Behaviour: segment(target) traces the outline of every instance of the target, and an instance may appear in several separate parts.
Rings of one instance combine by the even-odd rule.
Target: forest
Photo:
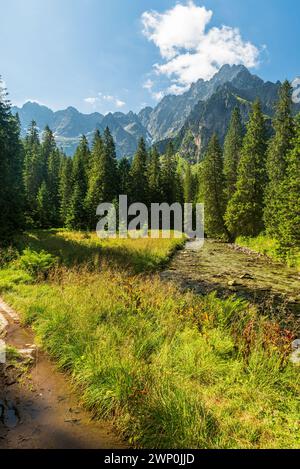
[[[223,149],[216,134],[211,137],[203,161],[197,164],[191,164],[176,153],[172,144],[168,144],[165,154],[160,155],[156,147],[147,148],[144,139],[140,140],[137,152],[132,159],[124,157],[117,161],[114,142],[108,127],[102,135],[96,130],[91,149],[84,134],[73,158],[65,156],[57,146],[51,129],[46,127],[41,137],[34,121],[30,127],[24,140],[20,140],[18,118],[13,118],[4,89],[1,93],[0,111],[1,123],[1,239],[7,237],[15,230],[21,229],[65,227],[69,229],[94,230],[97,222],[96,207],[103,202],[118,203],[118,194],[127,194],[130,203],[139,202],[146,203],[201,202],[205,203],[206,227],[206,236],[227,241],[234,241],[237,237],[252,238],[263,235],[276,241],[276,254],[297,263],[297,252],[300,244],[299,215],[299,152],[300,124],[299,117],[292,114],[292,87],[286,80],[281,87],[271,130],[269,121],[263,114],[258,99],[253,105],[246,128],[242,124],[238,107],[234,110]]]

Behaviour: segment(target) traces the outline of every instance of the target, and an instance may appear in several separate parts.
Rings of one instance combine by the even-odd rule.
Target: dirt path
[[[67,378],[57,370],[49,358],[33,345],[33,332],[29,329],[20,327],[17,315],[0,300],[0,331],[6,343],[21,351],[21,359],[8,360],[6,364],[0,364],[0,448],[24,448],[63,449],[82,448],[86,449],[111,448],[122,448],[127,447],[114,433],[111,425],[105,422],[98,422],[91,420],[89,413],[83,410]]]
[[[193,242],[187,243],[185,249],[179,252],[173,259],[168,269],[161,274],[163,278],[177,282],[184,289],[191,289],[200,294],[217,291],[219,296],[238,295],[259,305],[264,311],[279,316],[283,323],[295,331],[299,336],[300,330],[300,273],[281,264],[274,262],[266,257],[236,246],[206,240],[203,247],[195,251]]]

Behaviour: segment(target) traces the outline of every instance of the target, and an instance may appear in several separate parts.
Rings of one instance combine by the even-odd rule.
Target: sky
[[[225,63],[241,63],[266,80],[274,81],[294,78],[300,75],[300,30],[299,26],[300,3],[295,0],[71,0],[0,0],[0,73],[8,90],[12,104],[20,105],[29,100],[38,102],[56,110],[72,106],[85,113],[97,112],[138,111],[147,105],[154,106],[167,93],[181,94],[198,78],[209,79]]]

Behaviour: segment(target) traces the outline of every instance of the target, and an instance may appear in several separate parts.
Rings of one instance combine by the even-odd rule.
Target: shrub
[[[36,278],[40,277],[45,278],[48,276],[49,272],[54,266],[57,262],[57,258],[53,256],[45,251],[37,252],[29,249],[25,249],[22,254],[19,260],[20,265],[22,269],[23,269],[31,275]]]
[[[5,266],[14,260],[18,257],[18,251],[11,246],[10,247],[4,248],[0,248],[0,267],[4,267]]]

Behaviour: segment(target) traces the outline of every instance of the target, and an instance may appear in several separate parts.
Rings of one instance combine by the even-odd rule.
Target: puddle
[[[10,401],[9,401],[5,400],[0,400],[0,420],[5,427],[9,429],[15,428],[19,423],[20,419],[18,410],[14,404]]]

